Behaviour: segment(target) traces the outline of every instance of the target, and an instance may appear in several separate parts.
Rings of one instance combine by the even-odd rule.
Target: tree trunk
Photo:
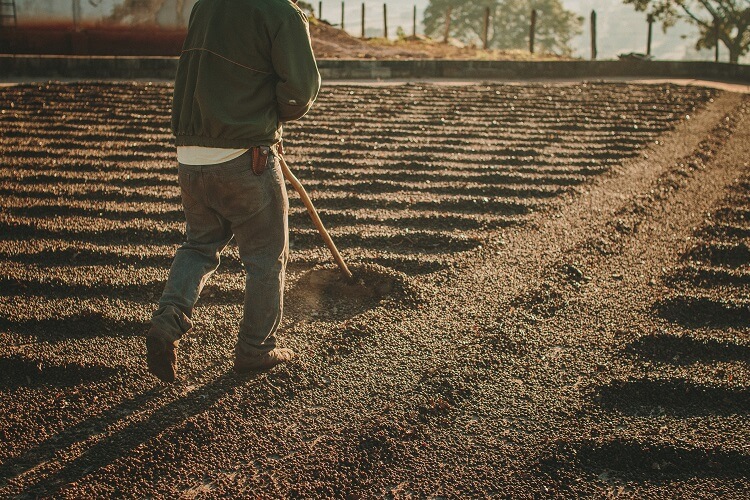
[[[740,51],[739,48],[735,47],[729,47],[729,55],[730,63],[737,64],[739,60],[740,55]]]
[[[445,27],[444,34],[443,43],[447,43],[449,39],[450,35],[451,23],[452,10],[452,6],[448,6],[445,16]]]
[[[727,48],[729,52],[729,62],[735,64],[739,63],[739,58],[742,54],[742,36],[741,34],[733,39],[726,40],[722,40],[724,44]]]

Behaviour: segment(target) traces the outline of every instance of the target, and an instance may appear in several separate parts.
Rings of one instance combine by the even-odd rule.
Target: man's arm
[[[283,23],[272,44],[272,62],[275,72],[279,78],[276,88],[277,103],[280,121],[285,122],[299,119],[309,111],[320,89],[320,77],[312,50],[307,21],[301,12],[296,12]]]

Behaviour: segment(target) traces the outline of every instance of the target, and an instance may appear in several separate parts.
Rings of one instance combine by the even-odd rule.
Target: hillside
[[[122,26],[82,25],[80,31],[74,33],[71,26],[65,23],[42,22],[34,24],[26,24],[14,30],[0,31],[0,46],[7,47],[3,52],[18,54],[103,55],[134,56],[175,56],[179,55],[186,33],[184,29],[160,29],[153,26],[130,27]],[[422,58],[473,59],[558,59],[558,56],[532,55],[525,51],[486,51],[452,40],[448,43],[440,43],[422,36],[398,40],[387,40],[383,38],[359,39],[323,21],[311,17],[310,28],[314,51],[318,58],[361,59],[399,59]]]
[[[375,38],[365,39],[357,38],[323,21],[311,18],[310,29],[314,52],[318,58],[365,59],[410,59],[414,58],[441,59],[479,59],[524,60],[529,59],[542,60],[563,58],[557,55],[539,54],[532,55],[525,51],[515,50],[485,50],[472,46],[465,46],[454,39],[445,44],[420,35],[397,40],[387,40],[383,38]]]

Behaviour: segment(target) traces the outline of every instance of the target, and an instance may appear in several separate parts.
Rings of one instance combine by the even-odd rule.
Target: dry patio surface
[[[626,84],[326,87],[311,115],[286,129],[289,163],[304,183],[359,282],[341,283],[299,200],[290,192],[292,253],[281,342],[301,354],[296,362],[267,374],[237,378],[230,370],[244,280],[236,249],[231,246],[195,310],[195,329],[180,344],[181,381],[167,387],[145,373],[143,335],[183,230],[169,122],[171,88],[167,84],[50,83],[2,88],[0,101],[0,497],[154,496],[158,497],[287,496],[406,497],[612,495],[746,498],[750,491],[750,210],[750,99],[736,94],[690,86]]]

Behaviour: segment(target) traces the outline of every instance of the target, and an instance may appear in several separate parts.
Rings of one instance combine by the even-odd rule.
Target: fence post
[[[486,7],[484,13],[483,36],[483,49],[486,50],[488,49],[488,37],[489,27],[490,7]]]
[[[596,61],[597,55],[597,36],[596,27],[597,15],[595,10],[592,10],[591,15],[591,59]]]
[[[647,17],[648,26],[647,49],[647,55],[650,56],[652,51],[652,30],[654,21],[654,17],[651,13]]]
[[[81,9],[80,4],[80,0],[72,0],[72,5],[73,25],[74,31],[79,31],[80,11]]]
[[[345,20],[345,3],[343,0],[341,3],[341,24],[340,26],[341,30],[344,30],[345,28],[344,24]]]
[[[451,22],[452,10],[452,6],[448,6],[445,16],[445,29],[443,42],[446,43],[448,42],[450,34]]]
[[[363,2],[361,6],[361,38],[364,39],[366,34],[365,27],[365,3]]]
[[[531,12],[531,21],[529,35],[529,50],[532,55],[534,52],[535,32],[537,16],[537,12],[534,8]]]
[[[319,1],[318,15],[318,19],[322,20],[322,1]]]
[[[384,27],[384,38],[388,40],[388,33],[387,12],[387,4],[384,3],[383,6]]]
[[[416,39],[417,29],[417,8],[415,4],[413,7],[413,24],[412,37]]]

